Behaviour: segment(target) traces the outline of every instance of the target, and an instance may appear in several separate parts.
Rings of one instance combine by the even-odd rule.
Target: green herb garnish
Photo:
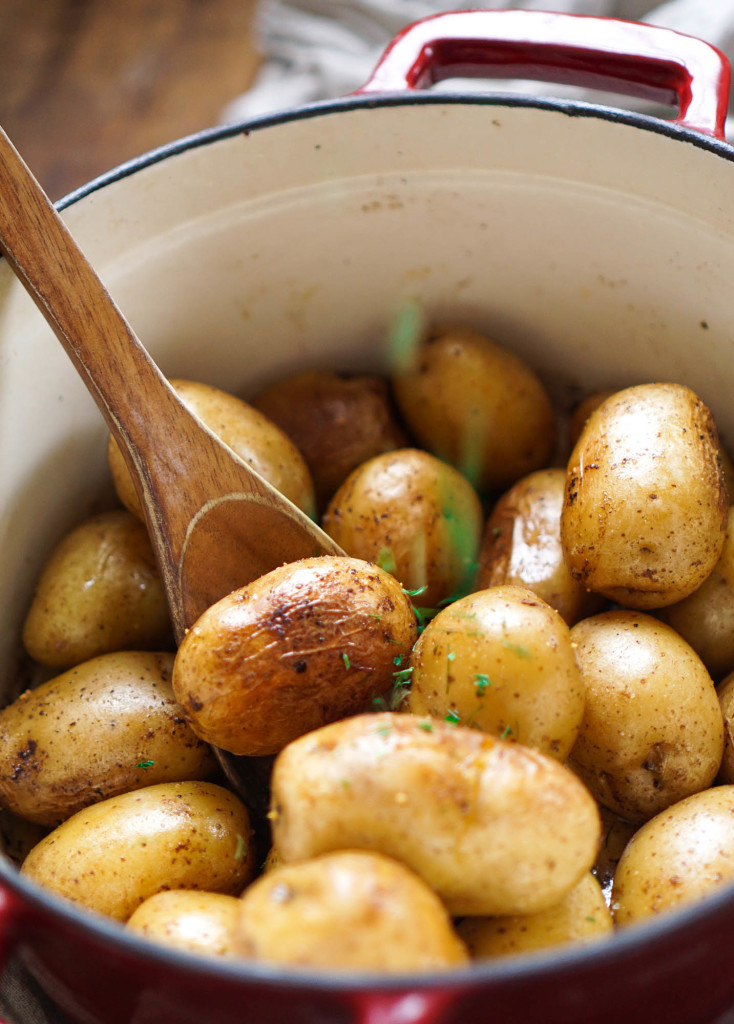
[[[349,670],[350,668],[350,661],[347,653],[343,652],[342,654],[342,658],[346,669]]]
[[[145,770],[153,766],[156,763],[152,760],[145,760],[137,763],[136,766],[137,767]]]
[[[454,709],[450,709],[446,715],[445,720],[447,723],[455,725],[460,723],[460,716],[458,712]]]

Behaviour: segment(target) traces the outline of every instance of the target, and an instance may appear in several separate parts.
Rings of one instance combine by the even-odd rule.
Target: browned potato
[[[343,850],[299,863],[279,866],[253,883],[242,896],[233,941],[235,951],[247,958],[301,967],[358,970],[378,970],[382,972],[429,971],[465,964],[469,957],[454,930],[446,910],[436,895],[417,875],[393,859],[375,853]]]
[[[394,685],[395,659],[407,658],[418,631],[412,605],[395,579],[382,569],[354,558],[321,556],[284,565],[217,602],[200,617],[180,644],[174,665],[173,688],[200,738],[234,753],[255,756],[275,753],[296,737],[323,724],[369,708],[374,699],[385,694]]]
[[[683,636],[701,658],[714,679],[720,679],[734,668],[734,507],[729,509],[724,545],[719,559],[712,572],[696,590],[681,601],[661,609],[657,615]]]
[[[528,587],[560,613],[569,625],[601,610],[603,599],[589,591],[571,576],[564,558],[560,534],[560,522],[566,483],[565,469],[554,468],[534,472],[519,481],[498,500],[486,524],[480,553],[476,589],[502,585],[514,585]]]
[[[615,876],[612,895],[612,907],[615,923],[622,927],[716,893],[721,887],[734,881],[734,786],[723,785],[695,794],[670,807],[643,825],[630,841],[619,863]]]
[[[55,548],[42,570],[23,629],[23,643],[32,658],[46,666],[62,670],[105,653],[128,649],[154,649],[166,646],[170,642],[171,628],[167,603],[148,535],[143,525],[126,510],[115,510],[89,518],[70,531]]]
[[[476,331],[465,327],[436,328],[419,349],[413,366],[395,371],[392,378],[398,406],[408,425],[422,446],[462,471],[480,491],[494,491],[506,488],[526,474],[547,464],[554,445],[555,417],[547,392],[533,371],[513,353]]]
[[[648,609],[666,606],[684,598],[698,588],[715,567],[724,543],[728,504],[717,433],[710,411],[695,393],[683,385],[661,383],[635,386],[618,392],[600,405],[590,416],[569,461],[566,494],[561,520],[561,537],[570,573],[587,587],[627,607]]]
[[[350,472],[375,455],[405,446],[407,439],[395,420],[385,380],[376,376],[344,376],[328,371],[310,371],[278,381],[253,399],[251,404],[283,430],[303,454],[313,478],[318,506],[322,509]]]
[[[209,778],[216,767],[212,752],[190,729],[171,689],[172,653],[119,652],[92,659],[22,695],[0,712],[0,803],[29,821],[54,826],[86,806],[111,796],[157,783]]]
[[[133,913],[127,921],[127,928],[149,939],[174,948],[207,955],[223,956],[232,953],[232,932],[239,913],[239,899],[233,895],[183,889],[159,892],[145,900]]]
[[[458,925],[457,932],[466,944],[472,958],[481,960],[542,950],[572,943],[585,943],[602,938],[609,938],[613,931],[613,921],[599,884],[592,874],[587,873],[564,897],[557,905],[535,914],[494,917],[467,917]]]
[[[182,380],[171,380],[171,384],[184,403],[199,419],[243,460],[296,505],[313,518],[316,512],[313,482],[301,453],[284,432],[260,412],[232,394],[202,383]],[[142,511],[132,478],[114,439],[110,437],[108,449],[108,460],[114,485],[121,502],[135,515],[142,519]]]
[[[724,739],[723,719],[714,685],[702,662],[686,642],[668,626],[647,614],[630,611],[612,611],[578,622],[570,631],[586,688],[585,712],[578,737],[570,756],[570,763],[600,802],[629,820],[641,822],[689,795],[712,785],[722,758]]]
[[[252,832],[246,808],[237,797],[213,783],[193,782],[165,783],[113,797],[78,812],[47,835],[29,853],[21,868],[22,874],[67,899],[123,922],[149,897],[165,889],[200,889],[238,895],[256,871]]]
[[[419,603],[428,607],[470,589],[476,570],[476,561],[482,529],[482,510],[477,494],[464,476],[429,453],[415,449],[401,449],[373,458],[351,473],[333,497],[323,518],[324,529],[350,555],[380,564],[397,578],[407,590],[420,593]]]
[[[576,741],[584,710],[584,686],[574,653],[569,628],[559,614],[527,588],[507,586],[481,590],[455,602],[441,611],[426,627],[416,643],[411,660],[412,671],[408,710],[419,715],[427,714],[514,740],[564,761]]]
[[[532,750],[470,729],[404,713],[385,712],[358,716],[326,726],[292,742],[277,757],[273,774],[271,822],[274,842],[285,864],[344,848],[372,850],[397,858],[422,877],[442,897],[452,915],[492,915],[536,912],[556,904],[594,863],[601,832],[597,805],[577,777],[557,761]]]

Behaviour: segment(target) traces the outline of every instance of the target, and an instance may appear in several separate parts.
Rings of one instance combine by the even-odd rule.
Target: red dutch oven
[[[407,28],[389,47],[369,82],[353,96],[195,135],[119,168],[59,203],[68,224],[163,371],[248,393],[294,368],[374,369],[384,365],[385,324],[405,299],[421,303],[429,316],[464,320],[515,349],[535,367],[561,401],[593,389],[662,378],[684,381],[709,403],[725,437],[734,437],[734,153],[722,136],[730,86],[727,60],[706,43],[662,29],[611,20],[523,11],[469,12],[434,16]],[[85,1024],[573,1024],[664,1021],[668,1024],[710,1024],[734,1004],[730,943],[734,928],[734,892],[727,888],[704,902],[618,934],[609,942],[489,963],[430,977],[309,974],[249,963],[211,961],[147,944],[114,924],[46,894],[20,877],[8,858],[0,858],[0,917],[4,958],[18,957],[68,1020]],[[4,567],[0,584],[0,669],[5,700],[18,692],[17,637],[36,573],[51,545],[103,495],[105,430],[94,404],[28,298],[3,265],[0,269],[0,501]],[[588,102],[428,87],[441,79],[467,76],[548,80],[630,94],[678,108],[671,119]]]

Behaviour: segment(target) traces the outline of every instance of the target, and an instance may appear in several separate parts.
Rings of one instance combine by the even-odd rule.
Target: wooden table
[[[223,105],[249,87],[259,62],[250,36],[255,0],[0,0],[0,122],[52,199],[58,199],[86,181],[128,159],[188,133],[217,124]]]

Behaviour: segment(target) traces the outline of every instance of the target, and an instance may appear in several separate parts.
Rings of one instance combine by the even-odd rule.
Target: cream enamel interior
[[[194,146],[115,180],[68,207],[63,217],[164,373],[203,380],[244,394],[296,367],[377,368],[385,365],[387,327],[402,302],[418,299],[432,317],[468,322],[522,353],[563,398],[579,390],[664,378],[688,383],[711,405],[723,434],[734,437],[733,303],[729,291],[734,269],[734,169],[723,146],[716,153],[681,136],[647,131],[626,123],[551,109],[472,102],[432,102],[322,111]],[[2,545],[0,665],[6,694],[14,692],[17,637],[36,573],[52,544],[108,491],[104,454],[106,427],[65,353],[4,264],[0,276],[0,540]]]

